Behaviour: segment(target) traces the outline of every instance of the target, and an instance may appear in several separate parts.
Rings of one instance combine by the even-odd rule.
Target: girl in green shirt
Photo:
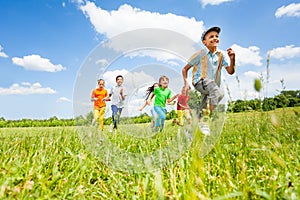
[[[147,102],[148,105],[150,105],[150,102],[154,94],[155,95],[154,108],[154,109],[158,116],[156,120],[154,130],[157,131],[162,131],[164,127],[166,116],[166,104],[171,102],[176,98],[177,98],[179,94],[175,95],[176,96],[171,97],[171,91],[168,87],[169,82],[169,78],[166,76],[161,76],[159,79],[159,87],[155,88],[152,94],[148,97]]]

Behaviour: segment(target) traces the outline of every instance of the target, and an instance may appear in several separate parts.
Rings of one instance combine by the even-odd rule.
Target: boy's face
[[[122,77],[118,77],[116,81],[116,82],[118,86],[122,85],[123,81],[123,78]]]
[[[217,47],[219,43],[219,34],[215,31],[211,31],[207,33],[204,40],[202,41],[205,46],[209,48],[210,47]]]

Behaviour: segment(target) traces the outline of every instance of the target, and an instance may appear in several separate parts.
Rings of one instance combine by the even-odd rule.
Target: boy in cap
[[[202,116],[204,111],[209,103],[209,108],[207,112],[211,113],[217,104],[221,101],[224,96],[223,92],[220,88],[220,82],[221,68],[225,66],[227,73],[232,75],[235,71],[235,52],[230,48],[227,49],[227,53],[230,59],[229,63],[224,51],[218,49],[219,39],[219,34],[221,30],[219,27],[212,27],[203,32],[201,39],[203,44],[205,48],[196,53],[190,58],[188,62],[182,70],[182,72],[184,83],[184,88],[187,92],[189,86],[187,78],[188,70],[193,67],[192,74],[192,83],[195,89],[201,93],[201,101],[200,105],[199,120]],[[203,134],[208,135],[210,134],[210,130],[208,124],[204,123],[200,123],[200,127]]]

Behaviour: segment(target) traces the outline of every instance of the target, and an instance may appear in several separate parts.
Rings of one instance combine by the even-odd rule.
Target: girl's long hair
[[[149,96],[154,90],[154,86],[157,85],[158,85],[158,83],[154,83],[152,86],[148,87],[147,91],[146,89],[146,93],[145,97],[146,95],[146,100],[147,100]]]

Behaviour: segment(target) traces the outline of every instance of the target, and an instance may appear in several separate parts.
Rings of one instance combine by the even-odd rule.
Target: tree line
[[[277,95],[271,98],[271,97],[261,99],[243,100],[239,100],[228,102],[227,112],[231,112],[238,113],[236,112],[255,111],[266,111],[275,110],[276,108],[293,107],[300,106],[300,90],[284,90]],[[93,112],[91,111],[85,116],[79,116],[75,118],[67,119],[59,119],[55,116],[48,119],[31,119],[11,120],[7,120],[3,117],[0,117],[0,128],[11,127],[44,127],[67,126],[76,126],[91,125],[93,118]],[[138,116],[132,117],[122,117],[122,123],[126,124],[135,123],[146,123],[151,122],[151,117],[147,113],[143,113]],[[189,106],[193,109],[197,109],[200,102],[200,93],[195,90],[191,90],[190,95]],[[170,112],[167,112],[167,120],[177,118],[177,114],[175,110],[171,110]],[[105,118],[104,124],[108,125],[112,123],[112,117]]]

